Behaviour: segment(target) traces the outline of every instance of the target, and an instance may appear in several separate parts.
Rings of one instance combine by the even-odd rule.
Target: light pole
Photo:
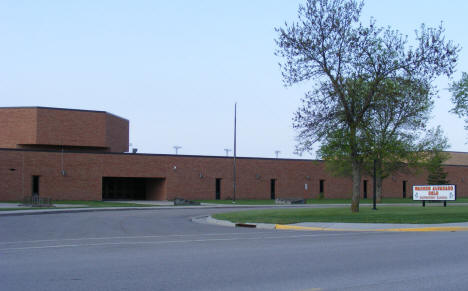
[[[176,150],[175,151],[176,156],[178,154],[178,150],[183,147],[179,146],[174,146],[172,147]]]
[[[281,151],[277,150],[275,152],[276,158],[277,160],[280,152],[281,154]]]
[[[232,203],[236,203],[236,125],[237,107],[237,102],[235,103],[234,118],[234,146],[233,165],[233,199]]]
[[[226,152],[226,156],[229,156],[229,152],[233,150],[229,149],[227,149],[227,148],[223,150]]]

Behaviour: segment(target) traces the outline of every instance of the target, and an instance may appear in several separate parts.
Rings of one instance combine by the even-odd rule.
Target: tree
[[[433,102],[429,95],[431,91],[429,85],[422,82],[399,79],[395,80],[385,80],[380,96],[374,101],[375,105],[367,112],[365,135],[361,140],[361,147],[366,153],[363,165],[363,172],[373,177],[375,166],[376,194],[377,202],[381,202],[382,194],[382,184],[384,179],[394,172],[399,171],[409,171],[408,165],[414,166],[428,158],[418,153],[430,151],[434,148],[434,141],[439,140],[434,136],[435,132],[426,130],[426,125]],[[325,146],[319,151],[319,155],[326,160],[327,169],[332,170],[337,176],[351,176],[351,170],[349,161],[344,153],[337,148],[345,146],[342,132],[335,132],[332,139],[328,139]],[[426,133],[429,137],[425,139],[419,138]],[[441,135],[440,129],[435,134]]]
[[[465,129],[468,130],[468,73],[464,72],[460,81],[452,83],[449,89],[452,94],[452,101],[455,106],[451,111],[456,114],[460,117],[465,117]]]
[[[305,4],[299,6],[297,22],[276,29],[279,35],[276,41],[278,47],[276,54],[285,60],[280,64],[285,85],[289,86],[306,81],[312,81],[313,89],[307,93],[294,119],[294,126],[298,131],[298,151],[311,151],[313,144],[321,142],[328,152],[334,148],[329,145],[339,136],[340,143],[336,149],[340,157],[344,155],[351,165],[353,186],[351,211],[359,212],[360,185],[361,175],[369,142],[366,138],[365,130],[369,111],[376,106],[376,101],[384,89],[385,80],[423,80],[429,84],[437,75],[452,75],[459,48],[443,38],[443,28],[426,28],[423,24],[416,36],[417,45],[409,47],[406,38],[396,31],[377,27],[373,19],[367,26],[358,21],[364,3],[353,0],[307,0]]]
[[[428,159],[427,165],[427,169],[428,173],[427,180],[428,185],[445,185],[449,183],[447,179],[447,174],[444,170],[442,166],[443,162],[448,159],[448,155],[446,153],[440,152],[434,152],[429,160]]]
[[[381,202],[383,180],[394,172],[402,170],[407,168],[408,163],[413,164],[417,162],[420,155],[414,154],[424,150],[422,146],[427,147],[419,137],[423,135],[426,131],[426,126],[433,103],[430,93],[432,94],[430,85],[423,80],[411,80],[398,78],[384,80],[382,90],[380,94],[375,101],[375,105],[369,111],[369,121],[366,130],[367,140],[371,141],[369,151],[369,158],[364,167],[366,173],[373,177],[375,168],[376,196],[377,202]]]

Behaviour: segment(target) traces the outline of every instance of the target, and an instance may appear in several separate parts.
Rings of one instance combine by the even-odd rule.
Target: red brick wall
[[[99,112],[53,109],[36,109],[38,114],[37,129],[38,133],[37,135],[36,144],[49,145],[79,146],[98,147],[106,147],[106,126],[105,113]]]
[[[9,108],[0,109],[0,148],[16,148],[18,144],[30,144],[35,143],[37,131],[37,112],[28,108],[21,109]]]
[[[62,177],[62,152],[43,152],[0,149],[0,200],[20,200],[25,195],[31,195],[33,175],[40,175],[40,195],[54,199],[75,200],[102,200],[102,177],[166,178],[160,185],[154,184],[152,189],[159,187],[165,191],[167,200],[179,197],[190,199],[215,199],[215,178],[221,178],[221,199],[233,198],[233,175],[232,158],[131,154],[63,153],[63,165],[66,175]],[[349,198],[351,191],[351,180],[347,178],[336,178],[325,172],[323,163],[318,161],[239,158],[237,166],[237,200],[250,198],[263,199],[270,199],[270,179],[276,179],[276,197],[291,197],[318,198],[319,180],[325,180],[325,198]],[[425,184],[425,175],[396,174],[384,180],[383,191],[384,197],[402,197],[402,181],[407,180],[407,197],[411,198],[411,185],[416,184]],[[457,196],[468,196],[468,182],[464,180],[468,175],[468,166],[446,166],[450,182],[457,185]],[[368,199],[372,194],[372,178],[364,177],[368,182]],[[304,189],[307,183],[308,189]]]
[[[115,116],[111,114],[105,114],[106,122],[106,144],[109,148],[109,152],[128,152],[129,148],[129,121],[125,119]]]
[[[62,146],[66,148],[75,147],[83,149],[102,150],[114,152],[124,152],[128,151],[129,132],[129,121],[102,111],[93,111],[49,108],[37,107],[29,107],[27,108],[0,108],[0,148],[56,149]]]

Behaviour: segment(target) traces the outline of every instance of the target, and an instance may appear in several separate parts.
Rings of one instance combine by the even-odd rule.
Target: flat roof
[[[124,153],[116,152],[109,152],[89,151],[83,150],[81,151],[67,150],[63,153],[86,154],[119,155],[142,156],[164,156],[171,157],[194,158],[205,158],[228,159],[233,159],[233,156],[220,156],[198,155],[166,154],[140,153],[132,153],[128,152]],[[311,159],[301,159],[279,158],[251,157],[241,157],[237,156],[236,159],[250,159],[267,160],[290,161],[309,161],[323,162],[323,160]],[[62,150],[55,150],[33,149],[5,148],[0,148],[0,151],[13,151],[36,152],[43,152],[62,153]]]

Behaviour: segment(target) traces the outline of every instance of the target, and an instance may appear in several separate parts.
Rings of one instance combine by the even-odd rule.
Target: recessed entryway
[[[367,190],[368,182],[369,181],[365,180],[363,182],[363,198],[366,199],[367,199],[368,195],[366,194],[368,193]]]
[[[271,179],[270,182],[270,198],[274,200],[276,196],[276,179]]]
[[[319,180],[319,192],[320,194],[324,194],[324,186],[325,180]]]
[[[402,197],[405,198],[407,197],[407,181],[402,181]]]
[[[32,176],[32,195],[35,196],[39,196],[39,180],[40,176]]]
[[[221,178],[216,178],[215,193],[215,198],[216,200],[220,200],[221,196]]]
[[[105,200],[166,200],[165,182],[165,178],[144,178],[122,177],[102,177],[102,199]]]

